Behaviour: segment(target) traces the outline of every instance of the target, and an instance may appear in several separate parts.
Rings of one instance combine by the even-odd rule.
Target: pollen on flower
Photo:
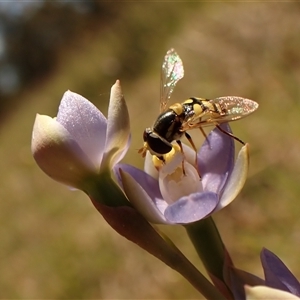
[[[187,176],[183,174],[183,172],[182,167],[177,167],[174,171],[174,172],[166,176],[170,178],[169,179],[173,181],[177,184],[177,183],[181,184],[179,183],[185,179],[183,178]]]

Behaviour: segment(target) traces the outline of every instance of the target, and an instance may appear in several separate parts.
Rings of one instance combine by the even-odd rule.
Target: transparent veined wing
[[[234,96],[226,96],[224,97],[220,97],[213,99],[209,99],[197,98],[201,103],[202,113],[195,114],[186,120],[182,125],[182,132],[190,129],[208,126],[217,125],[225,122],[229,122],[243,118],[255,111],[259,105],[255,101],[245,98]]]
[[[246,98],[234,96],[226,96],[224,97],[220,97],[210,100],[209,100],[216,108],[217,113],[212,113],[210,118],[208,115],[208,119],[204,119],[200,122],[201,126],[209,125],[212,123],[216,123],[220,124],[221,123],[228,122],[240,119],[247,116],[255,111],[259,107],[258,103],[252,100]]]
[[[184,70],[182,61],[176,51],[172,48],[172,49],[168,50],[164,58],[161,71],[161,75],[160,96],[160,112],[162,112],[166,109],[168,100],[169,100],[174,89],[178,81],[184,77]]]

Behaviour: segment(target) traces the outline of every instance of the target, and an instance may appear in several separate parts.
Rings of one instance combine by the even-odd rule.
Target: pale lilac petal
[[[128,173],[121,168],[120,171],[123,187],[126,195],[134,207],[149,221],[153,223],[168,224],[163,214],[160,210],[164,211],[167,205],[166,202],[161,199],[155,198],[150,198],[158,193],[154,184],[151,179],[149,175],[133,167],[131,169],[131,174]],[[149,195],[143,187],[147,187],[148,192],[151,185],[153,188],[153,193]],[[130,175],[135,174],[139,179],[139,183]],[[129,165],[127,169],[129,171]],[[142,182],[143,186],[140,184]]]
[[[123,171],[130,174],[137,182],[147,193],[150,197],[151,199],[155,199],[158,198],[162,199],[162,196],[159,188],[158,181],[152,177],[141,170],[131,165],[125,164],[117,164],[118,168],[118,172],[121,169]],[[122,180],[120,181],[121,185],[122,185]]]
[[[183,197],[173,204],[168,206],[165,211],[165,216],[167,220],[172,223],[185,224],[197,221],[202,219],[209,215],[213,211],[217,205],[219,200],[217,194],[209,192],[204,193],[195,193],[185,197]]]
[[[268,286],[290,292],[295,295],[300,296],[300,283],[296,278],[285,265],[277,256],[267,249],[263,249],[261,253],[261,260],[264,271],[266,284]]]
[[[70,133],[66,130],[64,126],[59,123],[54,119],[47,116],[37,114],[33,129],[31,146],[33,155],[40,168],[49,176],[53,179],[72,187],[79,188],[80,185],[85,177],[97,172],[97,171],[92,163],[73,138]]]
[[[103,114],[89,101],[80,95],[69,91],[67,91],[62,98],[57,116],[57,121],[65,127],[73,138],[94,164],[96,168],[99,168],[104,150],[106,138],[106,133],[107,121]]]
[[[119,80],[112,86],[108,112],[107,140],[105,147],[104,165],[109,164],[110,167],[117,163],[123,158],[127,151],[130,144],[130,126],[129,115],[126,103],[124,97],[122,93],[121,86]]]
[[[234,139],[220,131],[218,128],[215,128],[209,135],[200,150],[198,155],[199,159],[199,166],[202,177],[202,181],[205,191],[214,192],[220,194],[224,186],[224,185],[233,168],[235,151],[234,148]],[[222,129],[226,131],[231,133],[231,129],[227,123],[223,123],[225,124],[220,125]]]
[[[237,196],[239,194],[245,183],[247,178],[249,166],[249,146],[247,143],[240,151],[237,158],[232,172],[226,183],[226,185],[222,194],[221,199],[216,210],[217,211],[223,208],[231,203]]]
[[[245,286],[246,298],[246,300],[299,300],[300,298],[299,298],[292,294],[287,292],[272,288],[271,288],[264,286],[256,286],[252,287],[250,286]]]

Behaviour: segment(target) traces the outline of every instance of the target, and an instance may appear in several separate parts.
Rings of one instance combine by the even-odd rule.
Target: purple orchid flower
[[[34,158],[41,169],[48,175],[55,180],[72,187],[82,189],[85,178],[96,176],[100,173],[112,169],[124,156],[130,144],[130,130],[128,110],[121,89],[120,82],[118,81],[112,86],[108,114],[108,119],[90,102],[79,94],[68,91],[64,94],[60,104],[58,113],[56,118],[37,114],[33,130],[31,147]]]
[[[246,298],[247,300],[262,299],[287,299],[293,300],[299,299],[300,293],[300,283],[296,278],[279,258],[273,253],[267,249],[263,249],[261,253],[261,260],[264,271],[265,279],[265,285],[253,286],[255,287],[247,286],[245,288]]]
[[[264,271],[265,279],[265,283],[268,287],[288,292],[296,296],[300,297],[300,283],[296,278],[280,259],[275,254],[268,250],[264,248],[261,253],[261,258],[262,266]]]
[[[112,87],[107,121],[99,110],[91,103],[80,95],[70,92],[66,92],[62,99],[57,117],[53,118],[41,115],[36,116],[32,137],[32,153],[39,167],[48,175],[55,180],[72,187],[83,191],[88,195],[95,207],[112,228],[121,235],[156,257],[186,278],[198,291],[209,299],[220,299],[221,295],[215,287],[200,273],[174,245],[170,245],[129,202],[124,193],[112,178],[112,174],[117,172],[119,168],[118,164],[125,154],[129,146],[130,138],[129,118],[127,108],[121,90],[119,81]]]
[[[207,217],[226,206],[234,200],[242,188],[245,182],[248,170],[248,145],[243,146],[235,161],[235,151],[233,139],[216,128],[211,132],[197,154],[198,158],[198,164],[195,168],[195,152],[189,147],[184,144],[184,160],[180,151],[174,146],[174,150],[170,157],[166,157],[166,163],[157,169],[157,161],[155,162],[156,157],[147,154],[145,162],[145,172],[129,165],[121,165],[120,171],[117,175],[129,200],[150,222],[166,224],[187,224]],[[228,124],[222,124],[222,129],[228,132],[232,132]],[[182,168],[182,161],[184,161],[184,171]],[[201,180],[199,176],[198,169],[201,174]]]
[[[261,253],[261,261],[264,272],[265,278],[264,280],[259,278],[254,275],[241,270],[237,269],[232,266],[228,266],[230,280],[226,283],[230,287],[235,299],[245,299],[249,300],[256,299],[300,299],[300,283],[280,259],[272,252],[264,248]]]

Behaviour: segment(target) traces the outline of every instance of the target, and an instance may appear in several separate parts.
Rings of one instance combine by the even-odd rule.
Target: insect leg
[[[207,138],[207,136],[205,132],[202,127],[199,127],[200,130],[203,135],[208,143],[210,149],[212,149],[210,143],[210,142]]]
[[[205,132],[202,127],[199,127],[199,128],[205,139],[207,139],[207,136]]]
[[[215,126],[220,130],[220,131],[229,136],[233,138],[239,142],[243,145],[245,145],[245,144],[242,140],[235,136],[231,133],[224,130],[218,125]]]
[[[181,152],[183,155],[182,166],[183,174],[186,175],[184,165],[184,158],[185,160],[184,155],[182,144],[180,140],[176,140],[176,141],[180,148]]]
[[[199,169],[198,164],[197,149],[190,135],[186,132],[184,132],[185,136],[191,145],[193,149],[195,152],[195,166],[199,175],[200,179],[201,179],[201,174]],[[203,133],[206,137],[206,135],[202,128],[200,126],[200,129]]]

